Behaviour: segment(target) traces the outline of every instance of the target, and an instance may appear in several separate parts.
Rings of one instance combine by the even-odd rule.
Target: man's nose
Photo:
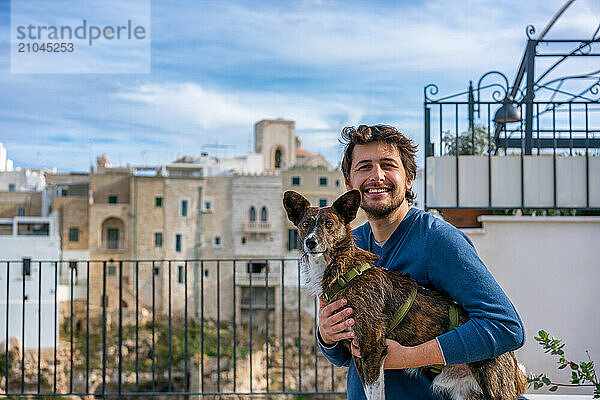
[[[307,238],[305,243],[308,249],[312,250],[316,248],[317,243],[315,239],[311,238]]]
[[[371,175],[370,179],[372,180],[379,181],[383,181],[385,178],[385,174],[384,172],[378,164],[375,164],[371,171]]]

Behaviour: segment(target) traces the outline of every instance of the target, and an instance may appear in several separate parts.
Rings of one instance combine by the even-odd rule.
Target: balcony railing
[[[242,230],[243,232],[248,233],[270,233],[273,231],[272,224],[269,222],[249,222],[244,224],[243,223]]]
[[[318,351],[315,334],[316,328],[317,300],[302,289],[299,262],[295,259],[243,260],[239,259],[189,260],[78,260],[78,273],[87,279],[77,280],[71,261],[32,260],[28,279],[19,279],[23,273],[22,261],[0,261],[0,353],[4,353],[0,386],[0,396],[33,396],[90,395],[101,396],[298,394],[343,394],[345,389],[345,371],[331,366]],[[251,269],[264,264],[269,267],[256,273]],[[239,281],[248,279],[247,285],[238,285]]]
[[[468,114],[473,113],[469,101],[425,100],[425,134],[426,152],[424,178],[425,183],[424,208],[451,209],[464,208],[489,209],[565,209],[600,210],[600,135],[598,110],[588,103],[572,101],[568,104],[548,102],[538,102],[534,104],[537,111],[532,134],[530,154],[525,151],[526,134],[522,123],[508,131],[502,130],[494,137],[498,129],[492,118],[502,102],[478,102],[481,124],[469,123]],[[548,108],[553,111],[544,114],[543,110]]]

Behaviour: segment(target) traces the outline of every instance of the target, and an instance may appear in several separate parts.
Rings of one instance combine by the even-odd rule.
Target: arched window
[[[280,149],[275,150],[274,166],[277,170],[278,169],[282,168],[282,154]]]
[[[102,225],[101,247],[105,249],[114,250],[125,249],[125,240],[124,236],[125,230],[125,226],[122,220],[116,217],[112,217],[105,220]]]
[[[268,219],[268,215],[266,207],[263,206],[261,210],[261,215],[260,217],[262,222],[266,222]]]
[[[249,218],[250,222],[255,222],[256,220],[256,208],[255,210],[254,206],[251,206],[249,213]]]

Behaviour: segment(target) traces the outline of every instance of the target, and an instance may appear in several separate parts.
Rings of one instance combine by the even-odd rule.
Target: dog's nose
[[[317,244],[316,240],[312,238],[308,238],[305,243],[308,249],[312,250],[316,248]]]

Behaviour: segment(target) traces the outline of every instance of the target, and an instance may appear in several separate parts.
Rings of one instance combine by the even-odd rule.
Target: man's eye
[[[305,229],[309,227],[309,223],[307,221],[303,221],[305,222],[301,222],[303,223],[301,224],[304,229],[305,227]]]
[[[333,222],[331,221],[327,221],[325,224],[326,228],[331,228],[333,226]]]

